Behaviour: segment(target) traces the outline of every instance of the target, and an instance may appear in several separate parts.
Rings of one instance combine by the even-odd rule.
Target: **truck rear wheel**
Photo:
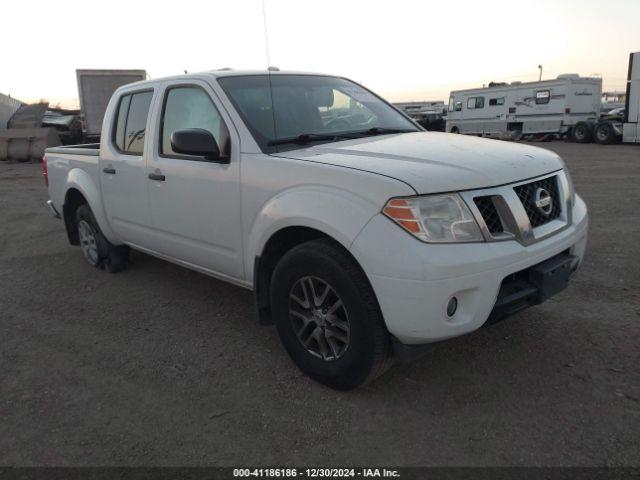
[[[593,137],[595,142],[602,145],[609,144],[613,143],[616,137],[614,129],[612,125],[608,122],[601,122],[596,126],[594,130]]]
[[[335,389],[344,390],[355,388],[380,376],[391,366],[393,358],[389,336],[374,293],[366,277],[354,260],[343,248],[327,238],[307,242],[293,248],[280,261],[276,267],[271,282],[271,303],[273,315],[282,343],[293,360],[302,371],[317,381]]]
[[[589,123],[585,122],[578,122],[573,128],[571,133],[571,137],[574,142],[579,143],[590,143],[592,136],[592,127]]]
[[[115,273],[126,268],[128,258],[129,250],[128,246],[117,246],[110,243],[102,233],[88,204],[83,204],[76,211],[76,227],[78,234],[79,243],[83,254],[88,263],[97,268],[104,268],[111,273]]]

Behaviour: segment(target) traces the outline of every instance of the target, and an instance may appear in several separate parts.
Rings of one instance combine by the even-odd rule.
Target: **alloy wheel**
[[[289,307],[289,314],[292,325],[298,339],[307,352],[326,361],[338,360],[348,350],[350,339],[350,325],[347,312],[341,298],[330,284],[317,277],[307,276],[298,280],[293,286],[290,292]]]
[[[99,258],[97,242],[97,237],[95,229],[87,222],[85,220],[81,220],[78,225],[78,231],[81,249],[85,257],[92,265],[97,265]]]

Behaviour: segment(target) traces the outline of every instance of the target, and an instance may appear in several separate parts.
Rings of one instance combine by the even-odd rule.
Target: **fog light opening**
[[[458,301],[456,297],[452,297],[448,302],[447,304],[446,311],[448,317],[453,317],[456,312],[458,305]]]

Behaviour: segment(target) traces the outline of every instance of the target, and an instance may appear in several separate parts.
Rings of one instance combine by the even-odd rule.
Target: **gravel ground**
[[[554,465],[599,466],[640,465],[640,268],[640,147],[579,145],[555,142],[542,145],[560,153],[570,166],[577,189],[590,207],[591,227],[586,262],[567,290],[552,300],[490,328],[437,345],[431,353],[412,364],[398,366],[373,384],[352,392],[334,392],[301,375],[281,347],[274,328],[257,326],[250,292],[136,252],[132,267],[121,274],[111,275],[87,266],[78,248],[67,245],[62,223],[51,217],[43,205],[47,197],[38,165],[0,163],[0,456],[0,465],[249,465],[261,464],[400,465]]]

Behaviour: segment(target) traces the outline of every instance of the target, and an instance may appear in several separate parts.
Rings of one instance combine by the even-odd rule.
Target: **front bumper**
[[[525,246],[515,241],[459,244],[425,244],[412,237],[381,215],[374,217],[358,236],[352,245],[351,251],[366,272],[377,297],[389,332],[403,344],[414,345],[434,342],[461,335],[477,329],[486,323],[496,306],[501,287],[509,277],[562,253],[575,256],[574,271],[580,265],[586,248],[588,221],[586,206],[577,195],[572,220],[568,227],[536,243]],[[459,305],[454,315],[448,316],[446,310],[447,302],[455,296]]]

